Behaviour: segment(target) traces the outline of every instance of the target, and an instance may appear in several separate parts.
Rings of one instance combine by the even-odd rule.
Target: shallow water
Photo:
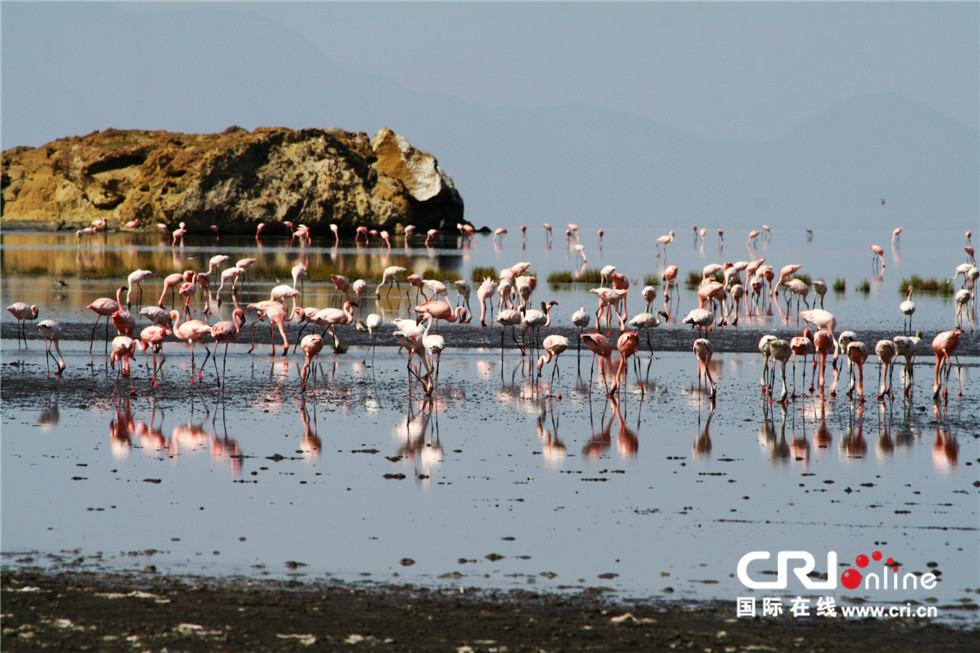
[[[23,351],[10,338],[2,341],[3,564],[63,564],[75,560],[83,568],[142,569],[150,565],[165,573],[362,578],[467,587],[517,587],[541,590],[607,587],[620,597],[731,601],[741,596],[834,596],[841,602],[937,604],[940,619],[975,622],[980,578],[978,528],[978,358],[961,355],[948,406],[931,401],[932,357],[919,358],[912,400],[874,401],[875,364],[866,364],[866,403],[804,393],[784,408],[760,398],[761,356],[717,351],[711,367],[719,387],[716,408],[700,390],[690,350],[641,355],[642,392],[633,370],[618,402],[608,399],[598,374],[589,393],[589,357],[583,354],[579,378],[574,348],[560,357],[562,399],[548,398],[550,365],[541,383],[534,383],[518,350],[496,350],[497,330],[488,330],[487,347],[451,348],[443,355],[437,401],[428,403],[392,346],[380,346],[370,368],[359,346],[338,357],[323,352],[317,394],[299,392],[301,355],[272,359],[264,348],[249,356],[245,343],[229,347],[227,389],[218,393],[210,361],[202,384],[192,386],[187,347],[171,344],[159,387],[153,390],[142,353],[133,372],[136,396],[111,396],[115,378],[99,348],[92,356],[81,338],[61,343],[69,366],[64,378],[47,377],[40,342]],[[935,235],[905,231],[898,261],[886,256],[886,276],[865,295],[852,290],[870,264],[870,251],[861,239],[859,262],[842,248],[806,242],[803,234],[773,237],[793,241],[788,259],[803,262],[810,275],[848,278],[848,293],[826,299],[843,328],[901,331],[899,276],[948,276],[956,248]],[[740,557],[755,551],[805,550],[816,558],[816,572],[827,573],[826,552],[837,551],[841,572],[877,550],[899,562],[902,573],[942,572],[935,589],[808,591],[793,583],[786,591],[748,590],[735,575]],[[117,286],[120,280],[69,278],[56,288],[48,275],[22,276],[28,251],[37,251],[53,274],[65,276],[61,265],[98,250],[44,235],[3,234],[3,298],[8,302],[35,296],[44,317],[88,323],[85,303]],[[433,264],[468,277],[473,266],[532,261],[538,276],[579,265],[559,238],[549,251],[536,239],[522,251],[519,234],[508,234],[499,250],[485,237],[472,249],[398,251],[314,248],[307,253],[365,271],[407,261],[414,270]],[[175,253],[154,240],[130,249],[111,235],[101,251],[135,267],[143,257],[181,257],[177,269],[221,252],[255,256],[254,242],[223,237],[221,247],[203,241]],[[636,244],[652,233],[607,234],[602,256],[588,250],[590,268],[609,261],[638,279],[664,265],[651,248]],[[952,299],[917,296],[916,327],[933,332],[952,326]],[[540,299],[557,298],[556,320],[595,302],[585,289],[539,289]],[[684,273],[716,258],[679,237],[667,255]],[[775,313],[739,323],[749,339],[786,322]],[[304,303],[325,304],[337,301],[328,284],[307,283]],[[300,250],[272,241],[260,254],[290,264]],[[774,579],[771,560],[754,567],[758,579]],[[405,301],[380,306],[390,314],[408,314]],[[681,290],[680,314],[691,308],[693,292]],[[725,251],[749,258],[742,243]],[[265,293],[274,279],[256,280]]]

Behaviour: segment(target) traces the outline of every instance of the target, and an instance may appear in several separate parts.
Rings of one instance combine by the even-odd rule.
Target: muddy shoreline
[[[757,353],[759,337],[770,333],[787,340],[802,333],[805,324],[795,325],[789,327],[783,326],[764,329],[752,326],[715,328],[708,336],[716,353]],[[477,322],[465,325],[440,323],[438,330],[453,348],[486,348],[499,350],[501,341],[500,327],[495,325],[481,328]],[[649,330],[649,339],[654,351],[689,351],[698,332],[684,325]],[[88,341],[92,333],[92,321],[60,321],[63,341]],[[350,326],[338,328],[337,336],[347,346],[366,346],[369,342],[369,335]],[[966,331],[961,337],[957,352],[959,356],[980,356],[980,337]],[[901,332],[863,329],[858,332],[861,339],[871,345],[881,339],[891,339]],[[385,322],[376,332],[376,341],[379,346],[395,346],[394,325]],[[541,337],[554,333],[564,335],[573,344],[577,336],[575,328],[556,325],[542,331]],[[268,322],[261,322],[256,325],[254,336],[256,343],[267,345],[271,342]],[[17,336],[16,322],[3,322],[0,334],[4,340],[15,340]],[[935,333],[928,333],[923,338],[927,344],[926,349],[916,358],[920,362],[932,359],[932,351],[927,347]],[[29,341],[44,343],[32,322],[25,330]],[[299,325],[287,325],[286,330],[291,345],[298,341]],[[507,329],[504,340],[504,348],[517,350],[518,346]],[[250,326],[245,326],[239,339],[240,343],[248,343]],[[106,338],[104,326],[100,324],[95,334],[96,341]],[[640,334],[641,351],[647,351],[647,331]],[[138,329],[147,326],[148,322],[140,319]],[[276,331],[276,344],[282,344]],[[250,313],[248,317],[249,325],[254,318]],[[174,337],[170,338],[175,344],[179,344]],[[116,334],[110,329],[110,338]],[[312,331],[308,326],[304,333]]]
[[[159,577],[152,574],[122,574],[55,572],[25,569],[2,571],[3,626],[2,648],[11,652],[47,648],[59,650],[246,650],[254,651],[364,649],[403,651],[557,651],[690,650],[711,651],[771,650],[822,651],[966,651],[977,642],[978,630],[939,625],[922,620],[764,619],[736,619],[731,605],[688,606],[638,602],[626,604],[605,599],[599,587],[571,594],[541,594],[524,591],[491,591],[474,593],[395,585],[356,585],[334,582],[265,581]]]

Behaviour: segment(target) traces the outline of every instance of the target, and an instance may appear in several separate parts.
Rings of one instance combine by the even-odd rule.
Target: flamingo
[[[667,245],[673,242],[675,235],[673,231],[669,231],[668,235],[662,235],[656,239],[657,243],[658,250],[661,244],[664,248],[664,257],[666,261]]]
[[[802,336],[793,337],[790,341],[790,348],[793,354],[793,371],[794,383],[792,396],[796,398],[795,375],[795,366],[796,358],[800,356],[804,356],[803,373],[803,382],[805,385],[805,374],[807,362],[807,357],[814,353],[814,345],[810,329],[806,327]],[[811,393],[813,389],[812,378],[811,380]]]
[[[128,274],[127,283],[128,288],[127,292],[126,303],[127,307],[131,307],[131,294],[134,286],[136,286],[138,290],[138,295],[137,302],[139,306],[141,303],[142,289],[141,282],[153,273],[149,270],[138,269]]]
[[[182,273],[173,273],[165,277],[163,283],[163,287],[161,295],[157,305],[162,308],[164,304],[165,297],[167,292],[170,291],[172,296],[172,308],[173,306],[173,297],[174,289],[178,289],[187,280],[185,277],[189,271]]]
[[[240,275],[245,277],[245,280],[248,284],[249,291],[251,291],[250,274],[251,269],[258,260],[255,258],[243,258],[236,261],[235,268],[240,268],[241,270]],[[234,285],[233,287],[233,293],[234,291]]]
[[[913,286],[909,285],[906,292],[906,299],[900,303],[899,309],[907,319],[907,325],[903,319],[903,333],[911,333],[911,322],[912,316],[916,310],[916,306],[911,297],[913,290]]]
[[[428,248],[432,239],[438,234],[438,230],[434,228],[427,230],[426,238],[424,242],[424,246]]]
[[[857,391],[860,401],[864,402],[863,387],[863,366],[869,355],[868,347],[862,342],[858,341],[852,341],[847,345],[846,352],[848,359],[857,366]],[[848,397],[852,397],[852,392],[854,388],[854,379],[852,374],[848,392]]]
[[[550,383],[554,383],[554,379],[556,374],[558,375],[558,382],[560,385],[560,372],[558,366],[558,356],[568,349],[568,341],[566,337],[558,334],[551,334],[544,339],[542,346],[545,352],[538,360],[537,364],[538,376],[539,380],[544,365],[554,360],[553,370]],[[556,396],[560,402],[561,394],[560,389]]]
[[[359,278],[351,283],[351,289],[355,294],[355,301],[359,303],[361,302],[363,298],[367,288],[367,282],[363,279]]]
[[[542,226],[545,231],[546,237],[546,246],[550,246],[552,242],[552,226],[548,223],[543,223]]]
[[[763,354],[764,359],[763,364],[763,370],[761,378],[762,393],[765,394],[768,388],[771,392],[771,387],[774,381],[775,370],[773,365],[771,380],[766,373],[769,371],[769,362],[771,355],[771,342],[777,339],[776,335],[769,334],[761,336],[758,346],[759,351]]]
[[[616,314],[619,319],[621,324],[625,322],[626,316],[620,313],[619,307],[625,304],[625,298],[628,294],[628,290],[621,290],[601,287],[588,290],[597,296],[599,303],[596,315],[596,332],[600,327],[600,316],[603,311],[607,311],[607,325],[611,320],[614,305],[616,308]]]
[[[892,340],[882,339],[877,342],[875,346],[875,352],[879,359],[879,374],[880,380],[877,400],[881,401],[886,393],[892,399],[891,382],[893,366],[893,361],[898,352],[895,344]],[[887,386],[885,381],[887,376]]]
[[[133,336],[136,325],[136,319],[129,311],[123,310],[120,305],[120,309],[114,312],[110,318],[119,335],[124,335]]]
[[[334,353],[339,353],[340,342],[336,335],[336,326],[348,325],[354,323],[354,310],[357,306],[355,302],[348,301],[344,303],[343,309],[329,308],[323,309],[314,316],[313,321],[317,324],[323,325],[324,329],[321,335],[324,335],[329,327],[333,338]]]
[[[970,324],[971,334],[973,330],[972,315],[966,307],[972,298],[972,294],[970,290],[964,288],[956,292],[954,296],[954,301],[957,307],[955,318],[955,328],[960,328],[960,316],[965,313]]]
[[[751,230],[748,235],[747,241],[746,242],[746,246],[751,250],[755,246],[755,242],[758,238],[761,233],[757,230]]]
[[[201,342],[206,350],[207,354],[202,366],[198,371],[198,380],[201,380],[204,368],[211,352],[203,338],[211,332],[211,327],[203,321],[197,320],[191,320],[181,321],[181,315],[179,311],[171,311],[170,315],[173,333],[179,339],[187,342],[191,349],[192,355],[192,369],[191,384],[195,384],[194,371],[196,367],[194,357],[194,346],[195,342]]]
[[[522,324],[525,328],[525,332],[532,334],[532,349],[537,347],[537,339],[541,328],[546,328],[550,326],[552,319],[550,313],[551,308],[559,303],[555,301],[551,301],[547,303],[541,301],[541,311],[533,309],[523,311]]]
[[[903,392],[906,397],[911,396],[914,359],[923,345],[921,331],[917,331],[914,336],[896,336],[892,339],[896,348],[897,354],[902,356],[905,360],[903,368]]]
[[[600,371],[604,381],[607,385],[607,394],[608,392],[608,382],[606,379],[606,370],[611,371],[612,365],[611,361],[612,345],[607,336],[598,332],[581,334],[580,338],[593,353],[592,363],[590,367],[590,378],[589,387],[591,391],[596,356],[600,356]]]
[[[514,332],[516,326],[520,325],[523,319],[523,315],[518,310],[511,308],[507,308],[498,311],[497,317],[494,321],[501,325],[502,329],[501,334],[501,358],[503,358],[504,340],[504,333],[508,325],[512,330],[512,337],[515,343],[519,345],[523,357],[525,353],[523,344],[518,341]]]
[[[128,221],[122,225],[122,228],[127,229],[137,229],[139,225],[139,218]]]
[[[303,262],[298,262],[292,266],[291,270],[291,274],[293,281],[292,287],[295,289],[300,277],[304,277],[307,276],[307,267]],[[305,282],[304,284],[304,290],[305,288]]]
[[[163,344],[166,337],[172,333],[171,329],[156,324],[145,327],[141,332],[139,339],[136,344],[144,354],[148,349],[152,349],[153,363],[152,383],[154,388],[157,388],[156,374],[158,369],[162,370],[162,366],[165,361],[165,356],[163,353]],[[157,365],[156,356],[159,352],[161,357],[159,365]]]
[[[605,286],[611,274],[616,271],[616,266],[612,265],[604,265],[600,270],[600,285]]]
[[[223,380],[225,375],[228,345],[239,337],[241,328],[245,323],[245,314],[242,309],[236,308],[233,313],[232,320],[221,321],[211,326],[211,335],[217,344],[224,343],[225,347],[223,362],[222,373],[218,380],[220,389],[224,387]],[[217,375],[216,353],[213,358],[216,373]]]
[[[825,386],[825,376],[826,360],[833,350],[835,346],[835,341],[832,335],[827,331],[823,329],[819,329],[813,334],[814,354],[813,362],[814,372],[817,365],[817,357],[819,354],[820,360],[819,385],[822,391]],[[811,392],[813,388],[813,378],[811,378]]]
[[[704,308],[697,308],[691,310],[682,320],[682,324],[691,324],[693,328],[697,328],[699,332],[699,337],[703,337],[704,333],[710,330],[711,325],[714,320],[714,315],[712,311]]]
[[[426,326],[421,340],[423,347],[427,354],[428,358],[428,363],[426,366],[431,376],[426,384],[426,392],[429,396],[436,390],[438,382],[441,357],[446,345],[445,340],[442,335],[434,334],[430,334],[429,330],[435,320],[431,313],[426,313],[424,317],[426,321]]]
[[[646,303],[645,311],[650,312],[653,301],[655,301],[657,294],[656,287],[649,285],[642,287],[641,296]]]
[[[217,301],[219,308],[221,304],[221,292],[226,282],[231,282],[231,292],[233,300],[235,300],[235,292],[239,276],[245,273],[244,268],[236,267],[227,268],[221,272],[221,281],[217,293]]]
[[[496,247],[498,245],[497,241],[498,237],[502,237],[503,235],[507,234],[507,229],[502,227],[495,230],[492,240],[492,244]]]
[[[117,393],[119,379],[120,375],[129,377],[131,388],[130,395],[136,395],[130,374],[130,366],[129,361],[134,358],[134,354],[136,345],[135,341],[129,336],[116,336],[112,342],[112,351],[110,355],[110,362],[117,372],[116,382],[113,393],[114,397]],[[116,368],[116,362],[120,362],[118,368]]]
[[[57,364],[57,368],[56,375],[61,375],[66,367],[64,360],[60,351],[60,347],[59,343],[61,332],[61,328],[58,322],[48,319],[40,322],[37,325],[38,330],[45,341],[46,357],[46,367],[49,375],[48,359],[51,358],[55,360]],[[57,358],[51,351],[52,344],[57,352]]]
[[[88,237],[94,236],[98,233],[96,229],[92,227],[87,227],[80,230],[76,231],[76,240],[80,243],[83,236]]]
[[[823,309],[824,307],[824,297],[828,291],[828,287],[825,281],[819,279],[812,282],[812,287],[815,293],[819,298],[820,304],[820,308]]]
[[[648,344],[648,349],[653,352],[650,340],[649,329],[659,327],[661,323],[660,316],[667,320],[668,316],[666,312],[661,310],[654,314],[647,312],[640,313],[635,315],[628,321],[628,325],[638,330],[636,331],[647,330],[646,337]]]
[[[665,282],[664,293],[665,300],[669,301],[670,297],[669,293],[671,285],[676,283],[676,279],[679,269],[676,265],[669,265],[665,270],[663,276],[663,281]]]
[[[716,385],[710,373],[710,363],[713,353],[713,348],[709,340],[705,338],[697,338],[693,344],[693,350],[699,362],[699,388],[701,381],[701,374],[702,370],[711,388],[710,397],[713,404],[716,397]]]
[[[835,316],[827,310],[815,308],[799,312],[799,317],[808,323],[820,329],[826,330],[830,335],[833,340],[835,337],[834,332],[837,326],[837,321]],[[837,361],[840,347],[836,339],[834,342],[834,348],[833,359],[835,366]]]
[[[400,294],[400,286],[397,279],[398,275],[405,273],[408,269],[398,266],[388,266],[383,272],[382,279],[376,289],[376,298],[380,298],[380,290],[382,287],[387,285],[389,288],[388,296],[390,296],[390,287],[393,283]]]
[[[191,299],[196,295],[197,289],[197,273],[193,271],[189,271],[189,274],[185,273],[186,281],[179,286],[178,293],[180,296],[184,297],[185,301],[184,310],[186,315],[190,313],[189,303]]]
[[[346,276],[335,274],[331,274],[331,279],[334,285],[335,289],[339,291],[343,296],[345,302],[350,301],[349,292],[350,283]]]
[[[184,245],[184,237],[187,233],[186,226],[186,222],[180,222],[178,229],[173,231],[171,235],[172,237],[172,248],[177,246],[178,239],[182,248]]]
[[[778,402],[782,404],[786,402],[788,392],[787,387],[785,371],[786,365],[792,353],[789,342],[783,339],[777,338],[769,341],[769,348],[770,354],[774,361],[774,365],[778,361],[781,366],[782,389]],[[770,385],[770,398],[772,395],[772,389]],[[774,382],[775,370],[773,373],[773,384]]]
[[[17,329],[18,347],[22,338],[27,349],[26,328],[25,322],[36,320],[39,314],[39,309],[37,305],[28,305],[23,302],[16,302],[5,308],[17,319]]]
[[[580,363],[581,339],[582,331],[588,324],[590,320],[590,316],[583,305],[580,309],[574,312],[571,317],[571,321],[575,327],[577,332],[577,354]]]
[[[883,257],[884,251],[882,247],[878,245],[869,245],[869,247],[873,252],[872,265],[872,269],[876,271],[876,264],[880,263],[882,271],[885,267],[885,263]]]
[[[457,306],[462,302],[466,307],[468,313],[472,314],[470,306],[471,284],[467,281],[462,279],[460,280],[455,280],[453,284],[457,292]]]
[[[898,227],[893,230],[891,241],[892,246],[898,246],[900,242],[900,236],[904,229],[903,227]]]
[[[950,356],[955,356],[958,369],[960,364],[955,353],[958,346],[960,336],[964,331],[958,326],[952,330],[945,331],[936,335],[931,344],[936,360],[935,377],[933,389],[934,400],[938,401],[942,388],[944,401],[948,402],[948,379],[951,368]],[[941,374],[945,367],[945,389],[941,380]],[[959,395],[962,396],[962,387],[958,373]]]
[[[119,310],[122,294],[126,287],[122,286],[118,288],[115,300],[107,297],[98,298],[86,307],[98,314],[92,329],[90,341],[90,355],[92,352],[92,348],[94,341],[94,333],[99,321],[103,316],[106,317],[106,351],[108,351],[108,332],[109,322],[113,313]]]
[[[848,358],[848,370],[849,378],[853,373],[853,363],[847,356],[847,348],[850,343],[857,340],[857,335],[854,331],[846,330],[839,335],[837,342],[837,351],[843,351],[844,358]],[[839,377],[837,367],[837,361],[834,360],[834,367],[835,377],[834,384],[831,390],[831,395],[835,395]]]
[[[379,237],[386,245],[389,250],[391,249],[390,236],[388,231],[383,231],[379,232]]]
[[[717,234],[719,238],[719,248],[723,248],[724,246],[724,234],[723,230],[719,229],[718,228],[717,233]]]
[[[621,380],[625,382],[628,372],[628,359],[637,352],[639,348],[638,335],[636,332],[624,331],[617,340],[617,348],[621,356],[617,370],[612,385],[607,392],[610,396],[619,392]]]
[[[788,278],[802,268],[802,264],[789,264],[781,267],[778,279],[775,284],[772,285],[770,289],[770,297],[778,296],[779,288],[784,279]]]
[[[266,225],[264,222],[257,223],[255,237],[257,243],[259,243],[261,234],[264,229],[265,229]]]
[[[270,295],[270,301],[274,301],[284,303],[284,299],[293,298],[293,308],[297,308],[296,301],[296,297],[302,293],[294,287],[286,284],[281,284],[272,288]]]
[[[171,315],[172,311],[169,312],[157,306],[149,306],[144,308],[140,312],[140,314],[148,319],[153,323],[172,328],[172,320]]]
[[[312,394],[315,396],[316,388],[316,365],[312,363],[314,359],[318,359],[320,353],[323,347],[323,341],[320,335],[313,333],[303,337],[300,345],[305,355],[305,361],[301,371],[302,392],[306,390],[306,382],[311,366],[313,374],[313,383],[314,389]]]
[[[372,367],[374,364],[374,349],[376,345],[375,334],[376,329],[381,325],[381,316],[376,313],[370,313],[365,320],[357,320],[355,327],[362,332],[366,330],[369,334],[369,344],[365,351],[365,356],[362,362],[366,363],[367,351],[371,349],[372,355]]]
[[[486,326],[486,306],[489,299],[490,305],[491,321],[493,318],[493,306],[492,297],[497,293],[497,282],[489,278],[485,278],[477,290],[477,294],[478,298],[481,302],[481,307],[480,322],[481,326]]]
[[[339,231],[339,226],[335,223],[330,223],[329,227],[335,238],[334,246],[339,246],[339,238],[340,240]]]
[[[435,322],[440,319],[452,323],[458,320],[462,323],[465,319],[466,313],[465,307],[458,305],[455,309],[447,302],[439,300],[431,300],[412,308],[417,315],[420,321],[424,315],[431,315]]]
[[[422,279],[422,285],[423,295],[427,300],[431,299],[435,299],[436,295],[442,295],[447,301],[449,300],[447,287],[443,282],[432,279]],[[427,288],[432,292],[432,297],[425,296],[424,289]]]
[[[303,308],[294,307],[293,312],[287,316],[287,309],[278,301],[271,300],[248,304],[248,308],[256,309],[258,313],[256,320],[251,323],[251,337],[252,343],[248,353],[254,351],[254,325],[268,316],[270,323],[270,337],[272,344],[272,356],[275,356],[274,328],[277,327],[283,340],[283,356],[287,355],[289,347],[288,339],[285,332],[284,323],[290,321],[298,315],[303,316]]]

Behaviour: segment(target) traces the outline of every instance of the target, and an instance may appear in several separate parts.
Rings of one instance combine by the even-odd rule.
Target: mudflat
[[[622,651],[626,650],[769,651],[965,651],[975,647],[980,632],[918,620],[865,620],[773,618],[736,619],[731,605],[686,607],[678,604],[616,603],[605,598],[600,587],[569,594],[541,594],[524,591],[464,592],[394,585],[174,578],[147,573],[129,574],[53,572],[9,569],[2,572],[2,647],[4,651],[57,650],[281,651],[286,650],[505,651]]]

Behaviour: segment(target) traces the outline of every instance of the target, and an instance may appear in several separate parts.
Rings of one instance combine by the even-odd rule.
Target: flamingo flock
[[[697,290],[698,305],[678,321],[698,331],[691,347],[697,360],[699,384],[714,403],[718,387],[711,368],[714,347],[709,339],[712,329],[738,325],[739,314],[751,315],[769,311],[783,290],[787,323],[796,299],[796,316],[810,326],[786,341],[768,333],[758,341],[763,358],[762,394],[782,403],[799,396],[796,383],[797,358],[802,358],[804,392],[835,392],[846,360],[848,371],[848,396],[864,401],[864,365],[873,352],[879,362],[878,400],[892,399],[892,369],[899,355],[905,360],[902,372],[903,394],[911,395],[914,358],[928,346],[920,331],[912,336],[913,286],[909,285],[898,310],[905,316],[902,335],[867,345],[852,332],[837,333],[837,318],[823,307],[828,284],[798,277],[802,264],[786,263],[778,271],[763,258],[704,265]],[[228,344],[237,340],[247,320],[238,298],[239,285],[248,284],[257,258],[242,258],[229,265],[230,255],[212,255],[204,272],[188,269],[164,276],[157,306],[142,307],[142,284],[154,275],[150,269],[135,269],[111,297],[98,297],[87,306],[97,317],[90,334],[90,355],[99,321],[105,316],[105,352],[109,354],[110,324],[117,332],[109,359],[120,378],[131,374],[129,363],[137,349],[152,356],[152,386],[156,387],[165,362],[164,345],[171,336],[191,347],[192,384],[203,382],[207,361],[212,357],[218,387],[225,385]],[[667,246],[675,241],[674,230],[654,240],[662,268],[664,309],[656,310],[657,289],[649,284],[640,291],[645,309],[629,315],[630,278],[609,264],[600,269],[600,286],[590,290],[597,302],[594,315],[583,306],[571,315],[579,360],[583,343],[593,355],[590,376],[591,389],[596,361],[608,396],[619,394],[626,385],[630,359],[639,355],[641,332],[645,332],[646,350],[654,352],[650,331],[679,318],[678,266],[667,264]],[[342,308],[298,306],[309,270],[303,252],[311,243],[310,227],[283,222],[302,252],[290,269],[292,283],[274,286],[268,300],[246,304],[256,317],[249,325],[254,351],[254,326],[268,317],[274,357],[276,328],[282,340],[282,356],[289,356],[288,324],[301,324],[293,345],[302,349],[305,361],[300,372],[302,390],[311,376],[316,387],[316,368],[329,329],[335,354],[345,351],[336,329],[352,325],[369,333],[371,356],[383,319],[378,313],[357,317],[369,282],[333,273],[330,281],[344,302]],[[375,288],[375,300],[390,302],[393,289],[400,301],[401,279],[407,282],[407,297],[414,320],[398,320],[393,337],[407,352],[410,379],[420,381],[427,396],[437,392],[440,360],[450,343],[438,330],[439,322],[470,324],[470,282],[459,280],[449,284],[414,273],[401,266],[387,266]],[[540,333],[561,324],[551,313],[558,301],[540,300],[541,310],[531,307],[538,280],[528,272],[531,262],[519,262],[481,280],[476,290],[482,328],[500,327],[501,358],[504,354],[506,327],[522,353],[540,351],[535,360],[539,379],[545,365],[552,364],[551,383],[560,382],[559,358],[571,345],[566,335]],[[972,334],[977,273],[968,231],[967,262],[958,266],[951,282],[963,275],[963,287],[956,292],[955,328],[936,334],[930,343],[936,358],[933,397],[948,402],[948,378],[966,320]],[[60,349],[61,326],[48,318],[36,326],[45,341],[46,363],[55,362],[55,375],[62,375],[66,368]],[[40,317],[40,307],[19,302],[6,307],[18,322],[18,346],[27,346],[25,324]],[[358,247],[372,244],[391,250],[391,233],[359,226],[354,237]],[[220,308],[226,284],[235,307],[231,319],[208,325],[212,298]],[[566,248],[585,263],[587,259],[578,224],[567,224]],[[773,238],[770,227],[749,231],[745,245],[753,256],[761,239],[766,244]],[[182,247],[188,228],[183,222],[172,232],[162,222],[156,226],[170,238],[172,248]],[[206,341],[208,336],[217,344],[226,344],[221,374]],[[882,275],[885,267],[882,247],[872,244],[874,270]],[[469,225],[458,224],[465,247],[476,244],[475,232]],[[140,316],[152,322],[137,333],[136,317],[129,311],[135,300]],[[200,369],[195,365],[194,344],[203,344],[207,353]],[[492,246],[501,251],[506,227],[493,231]],[[106,227],[102,223],[79,231],[79,240]],[[773,390],[777,363],[783,386],[777,398]],[[695,243],[704,246],[706,230],[694,227]],[[407,244],[417,231],[411,224],[400,234]],[[892,232],[892,248],[898,248],[903,227]],[[430,247],[439,230],[427,230],[425,246]],[[825,361],[832,359],[833,381],[828,384]],[[786,380],[786,366],[792,360],[792,392]],[[552,246],[551,225],[545,223],[546,247]],[[213,274],[221,278],[214,298],[210,283]],[[336,247],[340,241],[340,228],[330,225]],[[527,246],[527,226],[521,226],[522,250]],[[323,331],[302,336],[308,326],[321,327]],[[724,232],[718,229],[719,251],[724,247]],[[254,236],[259,242],[265,225],[260,223]],[[811,369],[811,383],[806,387],[806,367]],[[456,303],[451,305],[450,288],[456,291]],[[422,369],[411,367],[416,355]],[[599,229],[599,249],[606,231]],[[814,306],[810,305],[809,290],[814,290]],[[193,316],[198,296],[202,307]],[[419,303],[412,305],[411,288]],[[170,310],[164,308],[170,294]]]

